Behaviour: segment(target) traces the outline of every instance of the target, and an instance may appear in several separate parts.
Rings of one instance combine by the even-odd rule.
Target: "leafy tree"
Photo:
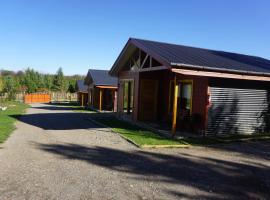
[[[0,73],[2,76],[14,76],[16,73],[14,71],[8,70],[1,70]]]
[[[0,92],[1,94],[4,89],[4,84],[3,79],[4,78],[0,77]]]
[[[4,87],[3,91],[7,93],[8,95],[8,99],[10,100],[14,100],[15,98],[18,87],[18,81],[17,83],[16,79],[11,76],[6,76],[4,79]]]
[[[62,69],[60,67],[55,75],[45,74],[40,73],[32,69],[29,68],[24,71],[20,71],[16,72],[5,70],[1,70],[0,81],[0,92],[6,92],[10,94],[11,97],[14,92],[25,92],[29,93],[49,91],[75,92],[75,87],[76,81],[85,78],[79,75],[68,76],[64,76]]]

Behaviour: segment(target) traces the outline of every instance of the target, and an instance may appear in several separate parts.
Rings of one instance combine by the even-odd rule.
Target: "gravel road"
[[[121,200],[130,199],[270,199],[270,141],[259,142],[239,143],[224,146],[204,147],[196,147],[184,149],[153,149],[143,150],[137,148],[109,130],[92,124],[88,119],[92,114],[74,112],[65,107],[41,104],[36,104],[28,109],[27,113],[16,122],[17,129],[4,144],[0,144],[0,199],[16,200],[25,199],[63,199],[67,200],[88,199],[98,199],[102,200],[111,199]]]

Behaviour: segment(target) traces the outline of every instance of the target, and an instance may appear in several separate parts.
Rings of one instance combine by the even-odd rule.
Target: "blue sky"
[[[139,0],[135,1],[123,0],[100,0],[96,1],[86,0],[0,0],[0,68],[15,70],[25,69],[29,67],[45,73],[55,73],[58,68],[62,67],[65,74],[85,74],[89,68],[110,69],[129,37],[133,37],[174,43],[206,48],[236,52],[264,57],[270,59],[270,1],[256,0],[202,0],[165,0]]]

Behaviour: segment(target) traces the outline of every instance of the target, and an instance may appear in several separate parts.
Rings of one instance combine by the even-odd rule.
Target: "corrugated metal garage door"
[[[247,134],[258,132],[263,132],[265,128],[265,113],[268,109],[267,97],[268,93],[266,89],[250,89],[218,87],[214,87],[210,87],[211,93],[211,104],[208,113],[208,123],[207,134],[232,134],[236,133]]]

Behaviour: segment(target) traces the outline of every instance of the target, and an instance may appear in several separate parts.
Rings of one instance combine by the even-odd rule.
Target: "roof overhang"
[[[205,66],[193,65],[181,63],[170,63],[173,69],[174,68],[185,68],[197,70],[210,71],[214,71],[228,73],[235,73],[244,74],[253,75],[266,76],[270,76],[270,73],[265,73],[250,71],[239,70],[235,70],[223,68],[217,68]]]
[[[171,70],[172,72],[181,74],[185,75],[200,76],[208,77],[227,78],[244,80],[248,80],[263,81],[270,81],[270,76],[266,76],[258,75],[253,74],[235,73],[212,71],[207,71],[191,69],[176,68],[172,68]]]
[[[94,87],[98,88],[103,89],[117,89],[117,86],[103,85],[97,85]]]

